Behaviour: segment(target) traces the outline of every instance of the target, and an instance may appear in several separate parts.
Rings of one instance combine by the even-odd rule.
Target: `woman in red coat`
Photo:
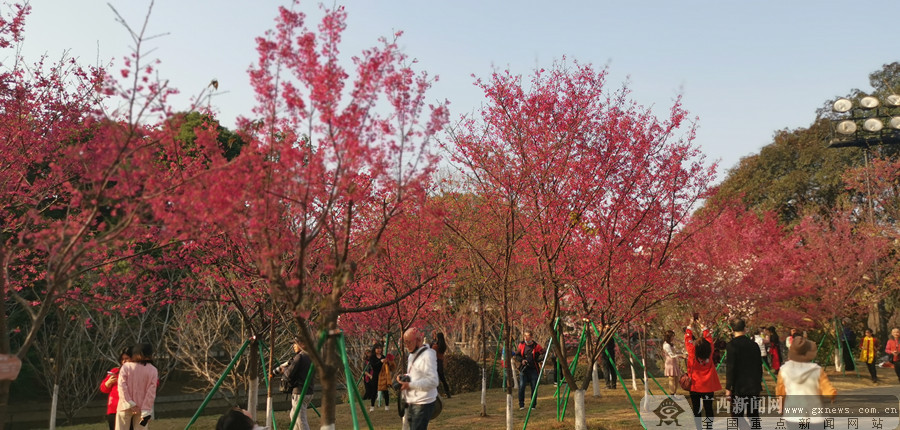
[[[708,329],[703,329],[701,338],[695,339],[692,329],[688,328],[685,334],[685,344],[688,355],[687,367],[691,380],[690,394],[691,404],[695,419],[695,423],[698,429],[705,428],[701,419],[701,409],[705,412],[705,416],[711,421],[714,416],[714,393],[722,389],[716,369],[716,364],[712,359],[712,339]]]
[[[115,430],[116,415],[119,396],[117,385],[118,385],[118,374],[121,367],[113,367],[107,374],[100,386],[100,391],[108,394],[107,413],[107,419],[110,430]],[[120,353],[119,366],[130,360],[130,347],[125,347]]]

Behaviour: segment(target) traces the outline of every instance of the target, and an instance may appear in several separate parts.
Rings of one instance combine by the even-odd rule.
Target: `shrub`
[[[445,376],[450,386],[451,394],[476,391],[481,390],[481,369],[478,363],[466,355],[455,353],[447,353],[444,359]]]

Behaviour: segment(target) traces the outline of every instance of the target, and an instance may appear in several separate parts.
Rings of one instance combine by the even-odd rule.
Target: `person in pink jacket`
[[[885,352],[889,355],[889,359],[894,366],[894,370],[900,382],[900,328],[893,328],[891,334],[891,335],[886,344]]]
[[[107,411],[107,419],[109,426],[109,430],[115,430],[116,417],[119,397],[118,390],[118,375],[120,367],[113,367],[107,374],[100,386],[100,391],[104,393],[108,394]],[[119,361],[119,366],[130,361],[131,347],[126,347],[120,352]]]
[[[143,430],[148,429],[149,420],[152,418],[158,382],[158,372],[152,363],[152,346],[148,344],[138,344],[132,350],[131,361],[122,365],[119,372],[118,383],[119,401],[117,409],[116,430],[128,430],[130,425],[135,430]]]

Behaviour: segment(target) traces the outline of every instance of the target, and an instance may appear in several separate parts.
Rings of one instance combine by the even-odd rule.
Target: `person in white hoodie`
[[[816,344],[805,337],[795,336],[788,353],[789,361],[782,366],[777,378],[776,395],[783,397],[783,418],[789,429],[824,429],[824,417],[820,414],[816,415],[812,414],[813,409],[822,407],[822,396],[829,397],[832,403],[837,393],[823,369],[812,361],[816,358],[817,349]]]

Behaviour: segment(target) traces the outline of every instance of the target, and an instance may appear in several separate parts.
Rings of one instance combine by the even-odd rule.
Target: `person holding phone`
[[[116,416],[116,409],[118,405],[119,396],[118,387],[118,374],[121,366],[131,359],[130,353],[131,347],[124,347],[119,354],[119,366],[113,368],[108,371],[107,375],[101,383],[100,388],[101,392],[108,394],[107,411],[107,421],[109,426],[109,430],[115,430]]]

